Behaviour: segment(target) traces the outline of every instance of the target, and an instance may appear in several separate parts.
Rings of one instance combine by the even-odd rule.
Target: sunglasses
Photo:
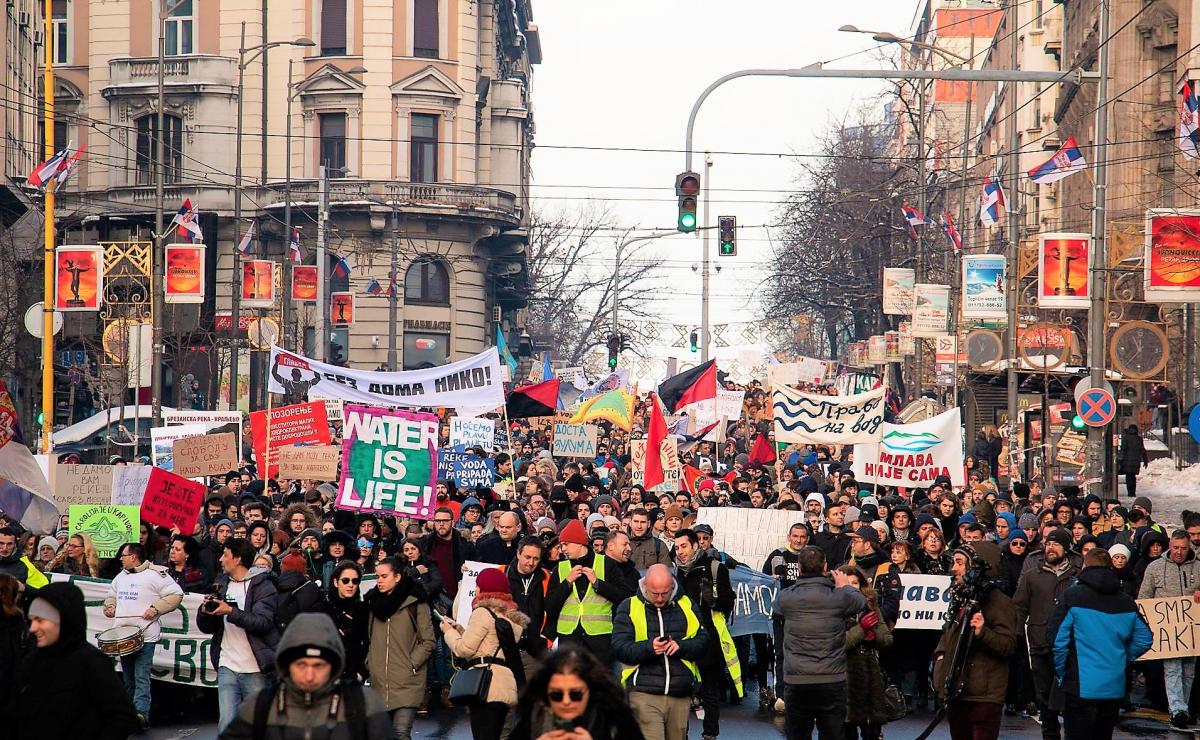
[[[573,689],[568,691],[556,690],[551,690],[547,692],[548,699],[552,702],[560,702],[564,701],[564,697],[569,697],[570,701],[575,702],[581,702],[586,695],[586,691],[582,689]]]
[[[343,577],[339,578],[339,582],[346,585],[353,584],[360,584],[360,578],[353,578]]]
[[[1026,547],[1027,543],[1023,541],[1017,540],[1013,540],[1015,541],[1010,542],[1010,546]]]

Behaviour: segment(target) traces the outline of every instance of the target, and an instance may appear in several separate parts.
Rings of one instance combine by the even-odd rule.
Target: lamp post
[[[875,31],[860,29],[850,23],[839,27],[839,31],[852,33],[871,34],[874,41],[885,43],[893,43],[918,47],[928,50],[941,56],[955,66],[962,64],[970,64],[971,60],[930,43],[904,38],[889,32]]]
[[[242,21],[240,32],[237,92],[235,155],[233,267],[231,319],[231,331],[234,337],[230,347],[230,372],[228,409],[234,411],[237,407],[238,385],[238,344],[237,335],[240,324],[241,263],[241,254],[237,247],[241,239],[242,157],[244,72],[247,66],[270,48],[281,46],[314,47],[316,42],[304,37],[291,41],[269,42],[250,47],[245,46],[246,23]]]

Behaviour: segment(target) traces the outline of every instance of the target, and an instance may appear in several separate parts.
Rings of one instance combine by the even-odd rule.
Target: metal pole
[[[42,407],[41,452],[48,454],[52,452],[52,432],[54,424],[54,362],[54,344],[53,321],[56,304],[55,293],[55,241],[54,212],[55,200],[53,177],[45,187],[44,220],[44,283],[42,358]],[[44,120],[43,149],[44,159],[49,160],[54,154],[54,76],[53,63],[52,0],[44,0],[44,17],[45,61],[43,83]]]
[[[392,205],[391,223],[392,228],[391,241],[391,259],[389,279],[389,311],[388,324],[389,328],[388,345],[388,370],[395,373],[398,369],[397,342],[398,326],[397,310],[398,306],[398,288],[397,283],[398,261],[398,213],[394,199]]]
[[[1107,147],[1109,117],[1108,84],[1109,44],[1101,44],[1098,53],[1098,69],[1094,177],[1094,206],[1092,212],[1092,244],[1090,262],[1089,354],[1091,383],[1094,388],[1101,388],[1105,380],[1105,300],[1107,291],[1106,216],[1108,152]],[[1105,451],[1105,437],[1110,433],[1107,427],[1089,427],[1087,448],[1088,492],[1103,496],[1107,481]],[[1097,4],[1100,39],[1108,39],[1110,22],[1109,3],[1103,0]]]
[[[705,152],[705,172],[703,177],[704,191],[702,250],[702,290],[701,343],[701,362],[707,362],[710,358],[710,245],[711,237],[710,204],[712,159],[710,153]]]
[[[626,243],[625,241],[620,241],[616,246],[614,262],[613,283],[612,289],[613,293],[612,324],[611,334],[618,334],[619,283],[620,260],[622,251]]]
[[[162,371],[164,360],[163,325],[165,318],[165,251],[164,214],[165,148],[164,144],[165,106],[165,49],[166,19],[169,12],[168,2],[163,2],[160,8],[158,49],[155,151],[155,223],[151,264],[152,322],[152,347],[151,396],[154,426],[161,424]]]
[[[1019,105],[1014,83],[1006,84],[1005,94],[1009,100],[1008,144],[1005,172],[1013,184],[1010,191],[1014,197],[1007,205],[1007,230],[1008,298],[1007,311],[1008,327],[1007,398],[1009,469],[1009,485],[1019,478],[1016,462],[1016,451],[1018,447],[1018,388],[1019,384],[1017,338],[1019,316],[1018,305],[1020,276],[1018,271],[1020,226],[1018,218],[1019,198],[1014,198],[1017,194],[1019,165],[1017,112]],[[1014,70],[1018,69],[1017,0],[1008,0],[1006,6],[1005,27],[1009,30],[1010,48],[1010,67]]]
[[[928,206],[926,190],[927,180],[925,146],[925,87],[922,83],[918,88],[917,154],[918,160],[918,206],[921,214],[928,218],[926,211]],[[915,363],[915,399],[923,399],[923,355],[924,343],[920,337],[914,337]],[[924,237],[926,228],[923,226],[919,231],[913,230],[916,236],[915,252],[916,256],[915,283],[925,282]]]
[[[319,170],[319,194],[317,236],[317,326],[316,349],[318,361],[328,362],[327,354],[329,339],[327,317],[328,317],[327,294],[327,263],[325,250],[326,242],[326,222],[328,206],[328,173],[326,165],[320,165]]]
[[[966,212],[968,164],[969,158],[970,127],[974,87],[974,82],[968,82],[964,116],[962,154],[962,160],[960,168],[960,188],[961,192],[956,227],[959,231],[960,237],[967,227]],[[959,324],[962,308],[963,275],[962,262],[963,250],[961,250],[957,261],[951,260],[955,268],[955,306],[953,316],[955,337],[960,335]],[[954,358],[954,374],[951,406],[957,407],[959,403],[959,354],[957,346]],[[971,35],[969,60],[973,60],[975,55],[975,36]]]
[[[242,153],[243,113],[245,57],[245,21],[241,25],[239,53],[236,119],[234,205],[233,274],[232,287],[231,328],[232,340],[230,344],[230,372],[228,410],[237,410],[238,396],[238,352],[240,317],[240,299],[242,279],[241,255],[238,248],[241,238]]]
[[[268,125],[268,59],[270,46],[268,42],[268,9],[267,0],[261,0],[261,37],[262,41],[261,62],[261,110],[260,115],[261,137],[261,166],[260,187],[264,187],[267,181],[268,173],[268,139],[267,135]],[[290,232],[287,237],[290,239]]]
[[[285,186],[284,227],[286,246],[285,268],[283,272],[283,286],[281,346],[294,351],[295,347],[288,343],[292,299],[291,295],[293,263],[291,249],[292,226],[291,213],[291,136],[292,78],[293,60],[288,59],[287,95],[285,119]]]

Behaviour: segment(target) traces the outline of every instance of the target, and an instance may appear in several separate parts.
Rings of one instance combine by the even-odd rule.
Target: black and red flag
[[[543,382],[514,389],[509,395],[506,401],[506,411],[508,419],[552,416],[556,414],[560,384],[560,380],[556,378]]]
[[[715,360],[710,360],[675,376],[666,379],[659,387],[659,396],[668,413],[675,413],[683,406],[708,399],[715,399],[717,390],[717,369]]]

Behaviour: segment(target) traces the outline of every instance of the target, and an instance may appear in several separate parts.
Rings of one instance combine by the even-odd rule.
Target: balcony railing
[[[237,70],[236,58],[210,55],[167,56],[163,65],[164,83],[172,85],[186,84],[193,85],[226,85],[232,87],[236,85]],[[158,69],[158,57],[119,57],[109,60],[110,83],[106,91],[118,89],[124,85],[156,85]]]
[[[449,183],[419,183],[349,179],[330,179],[329,194],[331,204],[378,201],[401,208],[440,208],[453,207],[462,210],[489,211],[511,219],[520,219],[521,211],[514,193],[481,186]],[[313,202],[318,198],[318,182],[313,179],[291,181],[292,202]],[[281,197],[285,188],[284,182],[275,181],[268,184],[268,188]]]

